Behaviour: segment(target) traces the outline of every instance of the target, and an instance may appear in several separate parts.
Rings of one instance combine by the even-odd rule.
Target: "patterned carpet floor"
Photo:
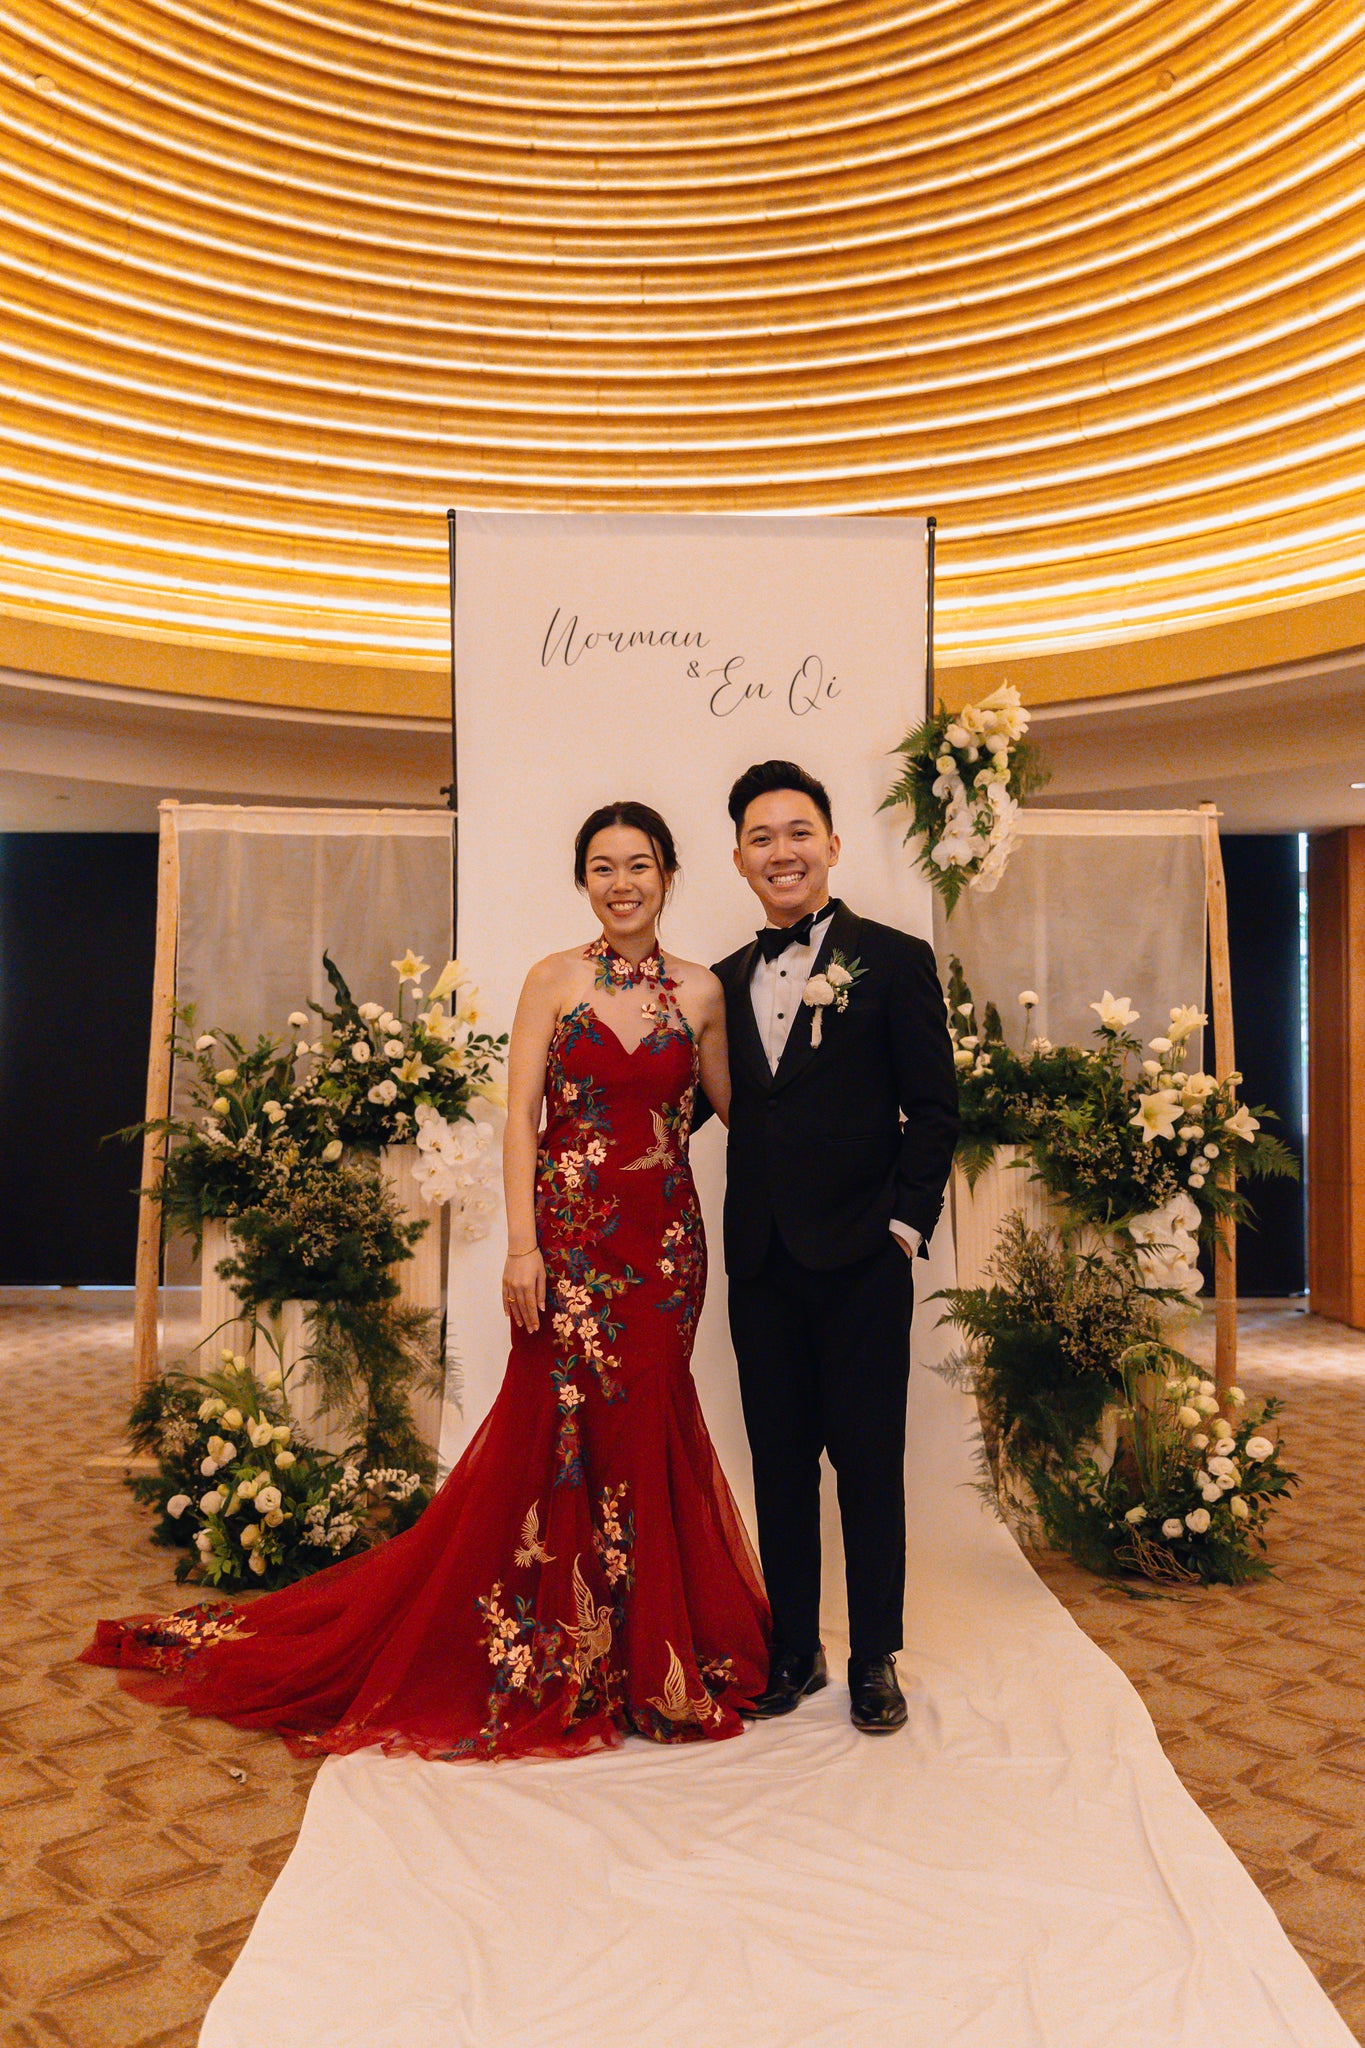
[[[0,1306],[0,1722],[0,2010],[8,2048],[192,2048],[204,2012],[294,1840],[316,1764],[294,1762],[277,1741],[127,1701],[109,1673],[72,1662],[99,1615],[184,1602],[116,1471],[92,1462],[117,1450],[127,1398],[131,1326],[126,1308],[67,1294],[13,1298]],[[1273,1558],[1279,1577],[1261,1586],[1143,1599],[1093,1581],[1059,1558],[1038,1561],[1045,1582],[1138,1687],[1179,1775],[1251,1873],[1357,2037],[1365,2041],[1365,1503],[1354,1462],[1365,1437],[1365,1336],[1276,1305],[1243,1316],[1243,1382],[1250,1393],[1280,1392],[1290,1403],[1285,1432],[1305,1485],[1276,1523]]]

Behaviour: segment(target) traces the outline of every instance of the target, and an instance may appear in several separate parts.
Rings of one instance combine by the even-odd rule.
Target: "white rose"
[[[202,1513],[211,1516],[220,1514],[226,1502],[226,1496],[221,1489],[210,1489],[200,1499],[199,1506]]]
[[[215,1048],[216,1040],[213,1034],[203,1034],[195,1042],[195,1051],[202,1052]]]
[[[1184,1517],[1185,1526],[1194,1534],[1201,1534],[1206,1532],[1210,1525],[1211,1517],[1207,1508],[1202,1507],[1193,1510]]]
[[[1209,1417],[1217,1412],[1218,1402],[1211,1396],[1201,1394],[1194,1397],[1192,1404],[1202,1416]]]
[[[262,1380],[261,1384],[265,1390],[272,1391],[280,1389],[283,1384],[283,1375],[277,1366],[267,1373]]]
[[[350,1057],[354,1062],[362,1064],[368,1063],[372,1056],[372,1049],[367,1041],[361,1039],[353,1042],[349,1047]]]
[[[970,735],[966,727],[959,723],[955,722],[947,727],[944,737],[949,746],[959,749],[968,747]]]
[[[1220,1155],[1220,1149],[1216,1144],[1208,1143],[1203,1146],[1203,1156],[1210,1160],[1217,1159]]]
[[[230,1106],[229,1099],[221,1095],[214,1098],[211,1106],[214,1113],[220,1117],[228,1113]]]
[[[238,1079],[238,1069],[234,1066],[229,1066],[216,1072],[214,1076],[215,1081],[221,1085],[230,1085]]]
[[[195,1545],[202,1556],[207,1556],[213,1550],[213,1537],[208,1531],[202,1530],[197,1532],[194,1539]]]
[[[1164,1036],[1156,1036],[1149,1041],[1149,1047],[1154,1053],[1163,1054],[1172,1049],[1172,1041]]]
[[[1124,1518],[1126,1523],[1135,1526],[1147,1518],[1147,1508],[1140,1504],[1127,1511]]]
[[[267,1512],[264,1518],[267,1525],[271,1528],[279,1527],[285,1519],[282,1509],[276,1508]]]
[[[385,1055],[390,1058],[397,1058],[402,1056],[406,1049],[403,1041],[398,1038],[389,1038],[384,1041],[383,1048]]]
[[[272,1432],[275,1442],[281,1446],[286,1445],[291,1441],[292,1432],[290,1426],[281,1424],[274,1426]]]
[[[1208,1436],[1201,1432],[1197,1432],[1189,1438],[1191,1446],[1200,1450],[1207,1448],[1209,1441]]]
[[[954,1064],[960,1069],[970,1069],[974,1064],[974,1055],[969,1049],[959,1048],[954,1056]]]
[[[263,1513],[267,1513],[282,1506],[282,1496],[279,1489],[272,1484],[260,1488],[255,1497],[257,1508]]]
[[[248,1501],[254,1498],[255,1494],[262,1482],[262,1477],[258,1475],[254,1477],[249,1476],[240,1482],[237,1492],[238,1501]]]
[[[267,1568],[266,1559],[258,1549],[253,1549],[249,1556],[248,1562],[250,1571],[258,1575],[263,1575]]]
[[[165,1512],[173,1518],[178,1519],[192,1504],[191,1497],[182,1493],[178,1493],[169,1498],[165,1504]]]
[[[334,1139],[327,1144],[322,1151],[321,1158],[324,1163],[335,1163],[341,1156],[343,1149],[342,1142],[338,1139]]]
[[[1229,1502],[1230,1513],[1241,1522],[1249,1519],[1250,1509],[1248,1502],[1241,1495],[1236,1495]]]
[[[848,968],[838,962],[830,964],[825,971],[825,979],[836,989],[851,985],[853,977]]]
[[[274,1462],[278,1469],[285,1470],[290,1468],[297,1462],[295,1453],[287,1449],[282,1449],[275,1453]]]
[[[289,1014],[287,1021],[290,1026],[297,1029],[307,1028],[310,1020],[306,1013],[297,1010]]]
[[[284,1119],[286,1112],[280,1102],[275,1099],[269,1099],[264,1102],[262,1106],[263,1113],[274,1123],[278,1123]]]
[[[809,978],[804,987],[803,998],[806,1003],[818,1007],[829,1006],[835,999],[835,991],[826,975],[820,974]]]
[[[253,1522],[244,1525],[240,1532],[240,1541],[243,1548],[249,1550],[259,1542],[261,1534],[261,1529],[259,1523]]]
[[[1216,1483],[1209,1486],[1200,1488],[1201,1497],[1209,1506],[1216,1505],[1221,1498],[1223,1489]]]
[[[1248,1440],[1245,1446],[1245,1455],[1254,1462],[1263,1462],[1273,1455],[1276,1446],[1272,1441],[1262,1436],[1254,1436]]]
[[[1182,1427],[1188,1430],[1197,1428],[1201,1419],[1198,1410],[1188,1405],[1184,1405],[1177,1412],[1176,1420]]]
[[[1019,992],[1017,1000],[1023,1007],[1030,1008],[1037,1006],[1039,1000],[1036,992],[1030,989],[1026,989]]]
[[[1245,1404],[1246,1396],[1239,1386],[1229,1386],[1225,1399],[1232,1404],[1239,1407]]]
[[[225,1427],[234,1430],[241,1427],[243,1420],[242,1412],[234,1406],[224,1410],[222,1418]]]
[[[1168,1518],[1162,1522],[1161,1534],[1169,1539],[1180,1538],[1184,1533],[1184,1525],[1179,1518]]]
[[[1214,1475],[1220,1477],[1231,1475],[1235,1479],[1239,1474],[1234,1460],[1223,1454],[1216,1454],[1207,1460],[1208,1470]]]
[[[207,1456],[201,1462],[199,1468],[201,1475],[205,1477],[213,1477],[219,1469],[219,1463],[213,1456]]]
[[[377,1002],[371,1001],[358,1005],[358,1014],[369,1023],[381,1016],[383,1006]]]

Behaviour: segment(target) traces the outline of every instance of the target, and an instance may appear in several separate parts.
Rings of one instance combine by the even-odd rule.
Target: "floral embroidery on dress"
[[[540,1624],[529,1601],[519,1596],[514,1599],[510,1613],[503,1603],[503,1584],[498,1580],[487,1595],[478,1597],[475,1603],[484,1621],[483,1643],[493,1672],[493,1684],[489,1694],[487,1718],[479,1736],[482,1747],[495,1747],[511,1695],[515,1694],[533,1709],[542,1705],[548,1685],[568,1672],[561,1633]]]
[[[610,992],[640,986],[656,989],[673,990],[678,984],[669,976],[660,950],[657,945],[638,962],[631,962],[615,948],[604,934],[584,949],[584,957],[596,963],[594,986]]]
[[[704,1240],[700,1213],[694,1200],[688,1203],[683,1213],[667,1225],[662,1236],[658,1269],[671,1283],[671,1293],[659,1304],[661,1312],[677,1314],[682,1328],[690,1336],[694,1330],[700,1311],[702,1293],[701,1280],[705,1262]]]
[[[582,1247],[571,1246],[552,1253],[547,1261],[551,1291],[550,1317],[555,1347],[556,1379],[584,1364],[592,1370],[605,1397],[610,1401],[624,1397],[619,1381],[613,1377],[620,1363],[609,1347],[619,1341],[624,1325],[612,1312],[612,1303],[629,1288],[640,1285],[643,1278],[627,1264],[619,1276],[595,1269]]]
[[[146,1653],[146,1663],[149,1668],[174,1675],[181,1673],[196,1655],[210,1645],[227,1640],[248,1638],[254,1632],[242,1625],[245,1610],[238,1610],[227,1604],[200,1605],[138,1625],[135,1632],[139,1644]]]
[[[599,1500],[599,1524],[593,1535],[594,1548],[618,1610],[618,1625],[623,1616],[625,1598],[633,1584],[634,1517],[623,1509],[628,1485],[623,1481],[614,1488],[604,1485]]]

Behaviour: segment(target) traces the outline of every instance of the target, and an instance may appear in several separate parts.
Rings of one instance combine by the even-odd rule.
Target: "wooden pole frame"
[[[1236,1072],[1226,888],[1216,806],[1207,802],[1199,807],[1204,820],[1204,855],[1215,1072],[1220,1083]],[[1236,1226],[1231,1217],[1219,1225],[1214,1251],[1215,1381],[1220,1401],[1236,1381],[1238,1338],[1237,1297]],[[1220,1163],[1220,1178],[1230,1190],[1236,1185],[1232,1169]]]
[[[170,1114],[179,884],[179,859],[176,799],[165,799],[160,805],[160,833],[151,1022],[145,1116],[148,1122],[162,1120]],[[164,1171],[167,1148],[166,1133],[148,1132],[144,1139],[140,1187],[135,1272],[133,1334],[133,1398],[155,1379],[159,1368],[159,1326],[162,1237],[161,1207],[157,1194]]]

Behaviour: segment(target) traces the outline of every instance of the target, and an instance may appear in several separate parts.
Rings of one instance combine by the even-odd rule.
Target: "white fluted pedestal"
[[[270,1315],[270,1326],[279,1354],[279,1366],[284,1378],[284,1395],[291,1422],[300,1435],[317,1448],[339,1453],[346,1448],[349,1436],[344,1417],[324,1411],[320,1389],[310,1372],[309,1359],[313,1341],[313,1320],[317,1306],[316,1302],[294,1299],[283,1302],[277,1315]]]
[[[1064,1208],[1031,1176],[1024,1149],[1016,1146],[1002,1146],[971,1188],[961,1168],[953,1167],[954,1226],[959,1286],[972,1288],[990,1285],[989,1267],[1001,1228],[1010,1217],[1020,1215],[1029,1229],[1038,1230],[1059,1223]]]
[[[217,1269],[224,1260],[236,1256],[239,1247],[230,1222],[223,1218],[206,1219],[203,1229],[200,1290],[201,1294],[198,1350],[201,1369],[211,1370],[218,1364],[221,1351],[227,1350],[250,1358],[254,1339],[253,1320],[243,1311],[241,1301],[231,1284],[220,1276]]]
[[[428,1225],[409,1259],[398,1262],[392,1270],[399,1284],[399,1302],[441,1315],[443,1308],[442,1208],[425,1202],[415,1174],[420,1155],[415,1143],[382,1147],[380,1155],[381,1174],[393,1185],[396,1200],[405,1221],[424,1220]],[[410,1402],[419,1436],[434,1452],[439,1449],[444,1403],[442,1394],[414,1389]]]

